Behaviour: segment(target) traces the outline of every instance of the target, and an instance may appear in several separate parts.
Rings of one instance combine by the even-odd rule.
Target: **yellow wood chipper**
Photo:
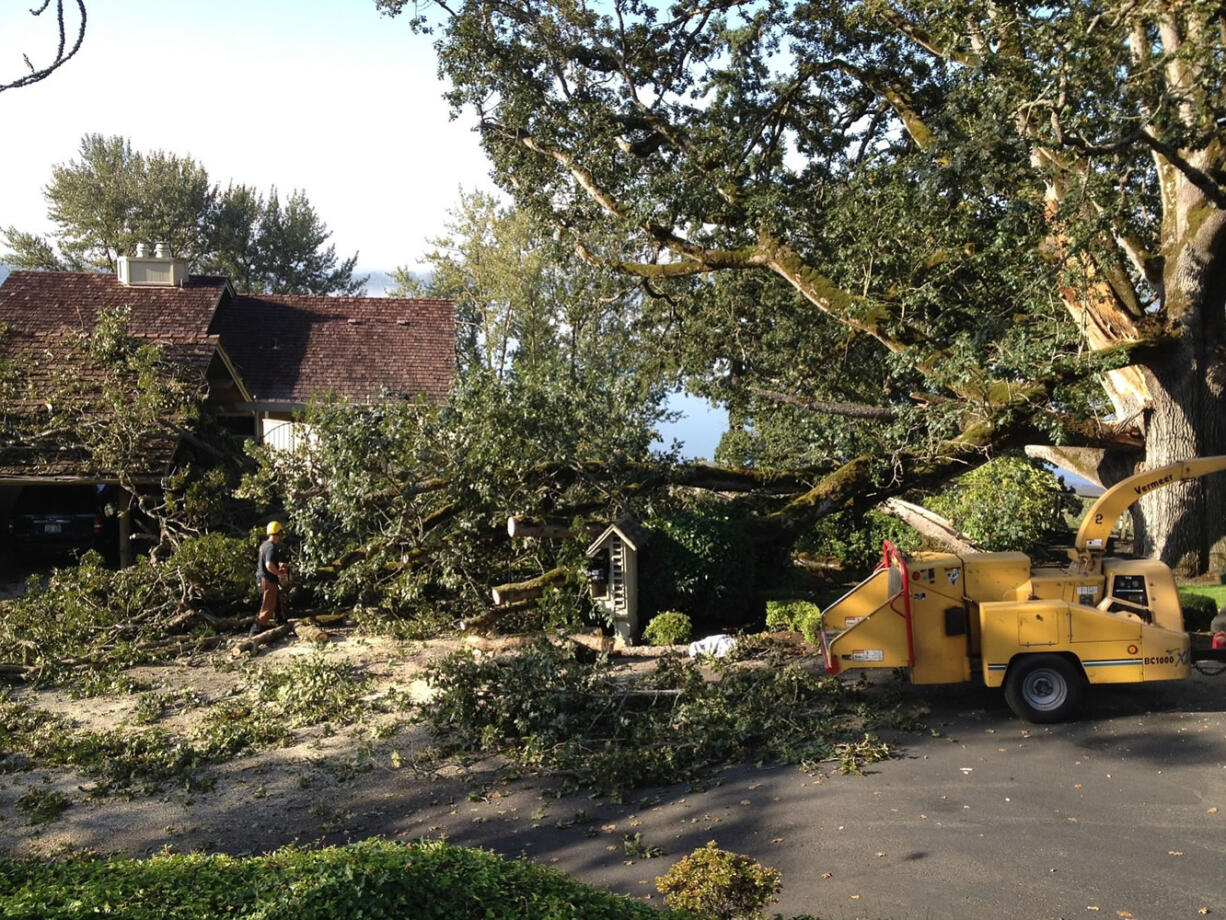
[[[981,680],[987,687],[1001,687],[1012,711],[1031,722],[1060,722],[1075,713],[1089,684],[1130,683],[1188,678],[1194,660],[1226,660],[1226,649],[1191,649],[1171,569],[1156,560],[1104,557],[1109,534],[1119,517],[1144,494],[1163,486],[1226,470],[1226,455],[1179,462],[1134,476],[1111,487],[1090,507],[1079,528],[1067,568],[1032,567],[1029,556],[1016,552],[949,553],[923,552],[905,556],[888,542],[877,570],[823,612],[822,647],[829,674],[851,669],[906,668],[913,683],[926,684]]]

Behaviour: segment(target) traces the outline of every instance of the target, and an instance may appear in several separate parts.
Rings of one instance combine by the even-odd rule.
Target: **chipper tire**
[[[1011,664],[1005,678],[1004,693],[1006,701],[1013,712],[1026,721],[1043,724],[1065,721],[1076,713],[1085,695],[1087,681],[1078,666],[1064,656],[1047,654],[1034,654],[1020,657]]]

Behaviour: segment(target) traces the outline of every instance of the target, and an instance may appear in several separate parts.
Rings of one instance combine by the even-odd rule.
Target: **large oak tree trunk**
[[[1222,571],[1226,561],[1222,551],[1226,529],[1226,477],[1216,475],[1199,480],[1174,484],[1148,494],[1134,508],[1133,520],[1136,539],[1136,552],[1159,559],[1187,575]],[[1151,408],[1148,415],[1145,468],[1152,468],[1193,457],[1226,454],[1226,405],[1219,387],[1212,387],[1203,366],[1190,361],[1181,375],[1173,370],[1162,375],[1150,373]],[[1221,360],[1214,365],[1221,370]]]
[[[1226,284],[1226,231],[1226,224],[1219,213],[1206,221],[1166,272],[1166,306],[1171,330],[1179,333],[1178,345],[1162,365],[1145,368],[1150,401],[1145,425],[1147,469],[1191,457],[1226,454]],[[1216,475],[1200,480],[1159,489],[1142,499],[1134,516],[1139,551],[1156,557],[1187,574],[1223,571],[1226,561],[1226,476]]]

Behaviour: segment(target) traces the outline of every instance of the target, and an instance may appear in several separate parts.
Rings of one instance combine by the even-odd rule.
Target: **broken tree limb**
[[[959,530],[950,522],[940,515],[920,506],[892,496],[882,504],[881,509],[884,513],[906,523],[924,537],[956,553],[980,552],[984,549],[967,535]]]
[[[497,606],[501,606],[519,601],[526,600],[538,597],[547,586],[564,581],[568,573],[567,569],[558,567],[526,581],[505,584],[497,586],[492,589],[493,602]]]
[[[516,613],[533,609],[537,606],[535,599],[529,599],[489,609],[478,615],[467,619],[461,622],[460,627],[462,631],[478,634],[486,633],[506,618]]]

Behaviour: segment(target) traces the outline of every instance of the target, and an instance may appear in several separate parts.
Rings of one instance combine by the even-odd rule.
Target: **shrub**
[[[1185,591],[1181,591],[1178,596],[1183,613],[1185,630],[1201,632],[1209,630],[1211,624],[1218,611],[1218,607],[1214,599],[1206,595]]]
[[[1041,554],[1049,543],[1051,531],[1063,528],[1064,512],[1076,500],[1071,491],[1039,462],[1022,457],[1003,457],[994,460],[960,477],[950,490],[934,498],[929,504],[933,510],[946,516],[958,527],[989,550],[1011,550],[1025,552],[1033,556]]]
[[[681,612],[675,611],[666,611],[654,617],[648,624],[644,631],[643,638],[648,645],[657,646],[667,646],[683,644],[691,641],[693,632],[690,618]]]
[[[489,852],[428,841],[409,845],[373,840],[358,844],[315,851],[289,847],[264,856],[238,858],[225,855],[159,855],[146,860],[79,858],[64,862],[0,861],[0,898],[6,917],[15,920],[56,920],[104,914],[136,920],[209,920],[218,916],[339,920],[355,917],[407,917],[463,920],[496,916],[505,920],[559,920],[580,917],[592,920],[667,919],[674,917],[623,897],[575,882],[556,870],[521,860],[505,860]]]
[[[823,558],[838,560],[848,572],[866,574],[881,560],[883,540],[888,540],[906,553],[919,549],[921,542],[917,532],[897,519],[876,511],[861,515],[848,511],[843,511],[827,516],[819,521],[810,532],[802,536],[796,545],[798,550]]]
[[[763,916],[761,909],[776,899],[781,886],[781,877],[778,870],[761,864],[747,856],[717,849],[712,841],[684,858],[657,880],[657,887],[670,909],[691,911],[703,917],[715,920],[746,920]]]
[[[802,626],[805,620],[815,615],[820,616],[820,609],[810,601],[793,599],[794,600],[773,600],[767,602],[766,627],[770,630],[802,631]]]
[[[816,605],[812,605],[812,609],[805,614],[801,620],[799,630],[808,642],[815,645],[820,644],[823,618],[821,610]]]

